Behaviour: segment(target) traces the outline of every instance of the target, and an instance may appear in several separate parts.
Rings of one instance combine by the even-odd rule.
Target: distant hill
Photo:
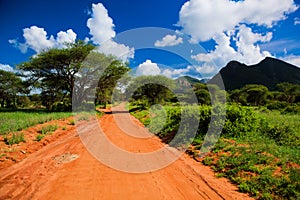
[[[205,83],[210,79],[202,79],[200,80],[196,78],[194,78],[190,76],[183,76],[179,77],[176,79],[175,80],[178,84],[182,86],[186,86],[190,85],[192,86],[196,84],[197,83]]]
[[[214,76],[208,83],[217,84],[220,79],[220,75],[221,75],[226,90],[232,90],[241,88],[248,84],[259,84],[264,85],[270,89],[268,90],[272,90],[276,89],[276,84],[284,82],[287,82],[296,84],[300,84],[300,68],[290,64],[278,59],[267,57],[257,64],[248,66],[239,62],[235,61],[230,61],[225,67],[221,69],[219,73]]]
[[[192,85],[192,86],[197,83],[202,83],[200,80],[189,76],[184,76],[180,77],[174,80],[180,85],[185,86]]]

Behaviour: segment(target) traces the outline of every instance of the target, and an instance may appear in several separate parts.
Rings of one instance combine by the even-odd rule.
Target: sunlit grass
[[[15,112],[0,112],[0,133],[1,135],[22,130],[32,126],[53,120],[62,119],[66,118],[71,116],[73,114],[70,112],[57,112],[53,113],[43,112],[26,112],[19,111]]]

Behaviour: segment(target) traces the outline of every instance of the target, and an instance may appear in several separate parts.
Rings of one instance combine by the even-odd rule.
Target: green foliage
[[[16,112],[0,112],[0,133],[1,135],[6,134],[8,133],[22,130],[34,125],[57,119],[63,119],[68,117],[71,116],[71,113],[67,112],[47,113],[49,112],[27,111],[28,112],[22,111],[18,111]]]
[[[130,85],[128,87],[126,92],[127,96],[129,96],[134,100],[139,100],[146,104],[145,106],[149,107],[149,106],[167,101],[173,97],[172,93],[170,89],[172,89],[176,86],[173,80],[168,78],[167,77],[158,75],[159,76],[140,76],[134,79]]]
[[[296,114],[283,114],[277,111],[263,110],[265,109],[255,110],[255,108],[242,106],[234,104],[226,107],[226,119],[220,139],[209,154],[203,160],[203,164],[211,166],[216,173],[218,177],[225,177],[237,184],[240,191],[248,193],[252,196],[259,199],[296,199],[300,197],[299,191],[299,169],[291,166],[295,165],[299,165],[300,127],[299,116]],[[165,106],[161,109],[154,111],[155,115],[151,116],[152,113],[137,104],[132,109],[135,116],[148,126],[149,129],[160,137],[166,142],[170,142],[179,129],[179,125],[183,111],[179,105],[171,106]],[[199,113],[200,122],[196,137],[191,144],[195,146],[194,149],[200,149],[211,119],[211,115],[216,111],[209,106],[202,105],[200,106],[191,106],[185,111],[187,115],[196,117],[195,113]],[[184,138],[179,136],[180,141]],[[189,113],[189,109],[194,111]],[[288,164],[294,162],[294,165]],[[166,115],[162,115],[165,111]],[[217,124],[221,122],[216,121]],[[151,124],[152,121],[156,122]]]
[[[33,85],[42,89],[42,96],[48,100],[44,102],[45,106],[50,110],[55,102],[60,102],[65,97],[69,98],[70,102],[74,90],[74,86],[75,75],[79,70],[82,66],[81,64],[89,53],[95,47],[90,44],[86,44],[82,41],[78,41],[78,42],[68,45],[68,48],[60,49],[55,48],[41,53],[34,57],[31,57],[28,62],[21,63],[18,67],[22,70],[31,72],[29,82],[32,86]]]
[[[259,120],[257,115],[252,108],[235,105],[228,105],[226,111],[226,119],[225,124],[223,128],[222,135],[225,137],[232,137],[234,138],[242,136],[243,134],[255,131],[258,127],[259,123]]]
[[[43,126],[39,132],[44,135],[50,133],[51,133],[58,129],[58,125],[56,124],[51,124],[49,125]]]
[[[130,79],[130,77],[128,76],[124,76],[126,73],[130,71],[130,69],[127,64],[125,64],[118,60],[113,60],[108,66],[101,75],[99,80],[97,89],[96,94],[96,102],[99,103],[111,103],[112,95],[114,89],[118,86],[121,88],[125,85],[127,84]],[[116,91],[115,90],[115,94],[116,96]],[[114,96],[115,99],[117,97],[115,96]],[[120,78],[123,77],[123,79]]]
[[[70,125],[75,125],[75,120],[71,120],[69,121]]]
[[[11,72],[3,71],[5,70],[0,70],[0,106],[3,107],[12,107],[16,108],[17,106],[17,94],[20,93],[28,93],[28,92],[25,86],[24,81],[23,83],[20,77],[19,77],[15,74]]]
[[[261,144],[256,146],[239,146],[231,142],[224,140],[220,140],[214,148],[212,152],[218,152],[222,151],[226,153],[221,156],[212,153],[203,160],[203,164],[211,166],[215,172],[220,173],[238,185],[240,191],[245,192],[259,199],[279,199],[283,198],[296,199],[299,197],[299,169],[290,167],[285,170],[278,171],[278,163],[274,155],[265,152],[260,149]],[[274,171],[277,170],[277,175]]]
[[[42,140],[45,136],[45,134],[38,134],[36,137],[36,141],[38,141],[38,142]]]
[[[18,144],[18,143],[22,142],[26,142],[25,140],[24,133],[13,133],[10,137],[6,136],[4,139],[4,142],[8,145]]]
[[[257,106],[266,104],[268,95],[270,95],[270,93],[267,87],[262,85],[261,85],[250,84],[245,86],[240,89],[237,89],[233,90],[230,94],[230,98],[233,102],[242,104],[243,105],[250,105]]]

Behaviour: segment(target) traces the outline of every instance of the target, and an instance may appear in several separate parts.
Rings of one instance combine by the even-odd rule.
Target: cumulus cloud
[[[6,64],[1,64],[0,62],[0,70],[11,72],[15,72],[14,67],[13,69],[10,65]]]
[[[114,30],[114,26],[112,18],[109,17],[107,9],[100,3],[96,4],[92,4],[92,18],[88,18],[87,25],[90,30],[90,33],[92,36],[91,40],[96,44],[100,44],[105,41],[115,37],[116,34]]]
[[[196,55],[192,55],[191,58],[197,61],[201,62],[210,63],[209,66],[211,66],[213,62],[215,66],[220,67],[224,66],[231,60],[237,60],[243,62],[247,64],[252,64],[256,63],[261,60],[267,56],[272,56],[268,51],[262,51],[257,43],[260,42],[264,42],[269,41],[272,37],[272,33],[270,32],[264,35],[255,33],[252,32],[251,28],[241,25],[237,31],[236,35],[237,36],[233,38],[235,41],[237,49],[235,49],[232,47],[230,35],[226,34],[227,33],[222,33],[213,37],[213,39],[216,43],[215,49],[207,53],[201,53]],[[209,68],[212,70],[212,67]]]
[[[124,61],[125,61],[129,58],[134,58],[134,48],[129,48],[129,47],[122,44],[117,43],[112,40],[107,40],[99,46],[98,46],[97,50],[102,53],[109,55],[111,55],[115,56]]]
[[[261,26],[272,27],[277,22],[286,18],[286,15],[293,12],[298,8],[295,4],[293,0],[263,0],[265,1],[257,0],[232,1],[230,0],[190,0],[183,5],[180,11],[178,25],[182,27],[182,31],[192,37],[192,41],[197,42],[210,40],[216,35],[233,29],[241,24],[253,24]]]
[[[149,60],[147,60],[139,65],[136,70],[136,75],[138,76],[147,75],[145,76],[150,75],[159,75],[161,71],[157,63],[153,63],[152,61],[148,59]]]
[[[147,60],[139,65],[136,70],[136,75],[139,76],[158,75],[167,76],[165,77],[171,78],[175,78],[189,74],[190,72],[194,72],[195,71],[195,67],[191,66],[187,66],[186,68],[182,68],[176,69],[166,66],[160,66],[156,63],[153,62],[149,59],[147,59]]]
[[[15,47],[19,48],[22,53],[26,53],[28,48],[30,48],[36,52],[39,53],[44,50],[48,50],[47,49],[56,47],[57,48],[61,48],[65,47],[65,44],[75,42],[77,34],[71,29],[67,30],[66,32],[62,31],[60,31],[57,35],[56,40],[53,35],[49,36],[48,35],[46,31],[42,28],[36,26],[32,26],[29,28],[24,28],[23,31],[23,36],[25,40],[25,43],[20,43],[15,39],[9,40],[9,43],[13,44]]]
[[[211,63],[204,63],[203,65],[199,66],[194,66],[194,67],[198,73],[202,74],[200,75],[207,74],[213,74],[217,72],[217,69],[215,65]]]
[[[172,68],[166,69],[164,69],[161,74],[167,77],[171,78],[175,78],[185,75],[190,72],[193,68],[192,66],[188,66],[187,68],[175,69],[170,69]]]
[[[61,31],[58,33],[57,34],[57,38],[56,40],[57,46],[65,47],[66,42],[67,43],[71,43],[75,42],[77,35],[72,29],[70,29],[65,32]]]
[[[175,35],[166,35],[166,36],[161,39],[163,40],[157,40],[154,45],[157,47],[175,46],[176,45],[183,43],[183,38],[179,37],[178,37]]]
[[[92,11],[91,13],[92,17],[87,20],[87,26],[90,30],[90,35],[92,35],[92,38],[90,39],[94,44],[99,45],[97,48],[99,52],[106,54],[115,56],[124,61],[134,57],[134,48],[131,48],[123,44],[120,44],[112,40],[116,36],[116,32],[114,30],[115,24],[114,26],[112,18],[108,15],[108,12],[106,8],[100,3],[96,4],[92,4]]]

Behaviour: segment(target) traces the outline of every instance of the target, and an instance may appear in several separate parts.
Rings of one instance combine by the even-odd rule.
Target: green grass
[[[38,134],[36,137],[36,141],[38,141],[38,142],[42,140],[45,136],[44,134]]]
[[[71,116],[73,114],[70,112],[58,112],[54,113],[42,112],[37,112],[33,111],[31,112],[15,111],[17,112],[0,112],[0,134],[3,135],[8,133],[13,132],[19,131],[35,125],[39,124],[53,120],[66,118]]]
[[[229,179],[234,183],[238,185],[239,191],[248,193],[252,196],[258,199],[299,199],[300,195],[299,191],[300,187],[300,172],[299,168],[295,168],[291,161],[279,158],[273,154],[266,152],[262,142],[255,145],[239,145],[238,143],[228,142],[227,140],[221,139],[210,154],[203,160],[203,164],[210,166],[216,172],[218,177],[225,177]],[[276,150],[276,146],[271,146],[275,152]]]
[[[38,131],[39,133],[36,137],[36,141],[41,141],[47,134],[51,134],[56,130],[59,128],[57,124],[52,124],[44,126]]]
[[[24,134],[22,133],[14,133],[10,136],[8,136],[4,138],[4,142],[8,145],[10,145],[17,144],[21,142],[25,142]]]
[[[257,199],[300,199],[300,119],[298,114],[284,114],[278,111],[270,111],[266,109],[260,109],[235,105],[230,105],[227,107],[226,120],[220,139],[203,161],[204,164],[210,166],[216,173],[216,177],[226,177],[238,186],[240,192],[244,192],[249,194]],[[192,143],[194,147],[192,152],[187,152],[191,155],[195,156],[203,143],[203,131],[207,130],[207,126],[210,119],[209,107],[199,105],[201,118],[197,135]],[[158,136],[165,136],[177,130],[180,119],[180,114],[177,107],[167,107],[166,108],[168,114],[164,129],[157,133]],[[151,124],[150,112],[134,106],[131,113],[146,125]]]
[[[44,135],[50,133],[51,133],[58,129],[58,125],[56,124],[51,124],[49,125],[43,126],[39,132]]]

